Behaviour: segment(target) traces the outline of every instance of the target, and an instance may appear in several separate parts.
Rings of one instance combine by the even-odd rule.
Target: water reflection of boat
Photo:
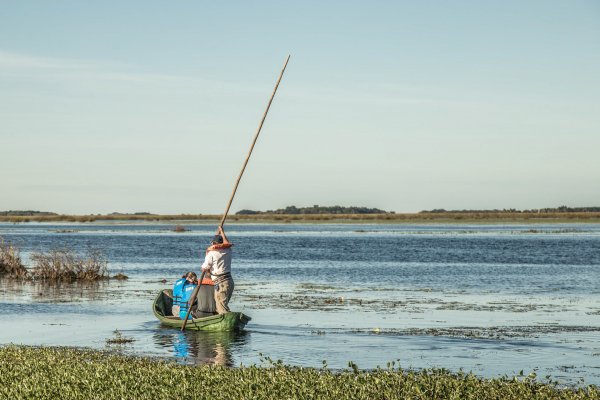
[[[230,348],[239,344],[245,342],[245,333],[241,332],[175,332],[171,331],[171,333],[159,334],[155,335],[155,341],[160,345],[164,347],[171,347],[173,352],[173,356],[180,362],[187,364],[201,364],[218,365],[230,367],[234,365]]]
[[[230,312],[225,314],[217,315],[189,320],[186,326],[186,330],[209,331],[241,331],[251,318],[240,312]],[[183,320],[178,317],[172,316],[172,291],[169,289],[159,291],[153,303],[153,313],[159,319],[163,325],[175,328],[181,328],[183,324]]]

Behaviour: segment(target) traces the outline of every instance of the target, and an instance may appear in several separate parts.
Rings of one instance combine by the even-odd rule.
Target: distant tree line
[[[47,212],[28,210],[11,210],[9,211],[0,211],[0,216],[31,216],[58,215],[58,214],[51,212]]]
[[[107,215],[113,215],[117,216],[122,215],[155,215],[148,212],[143,212],[125,213],[117,212],[113,212]]]
[[[297,214],[394,214],[394,212],[389,212],[376,208],[358,207],[324,206],[315,205],[311,207],[303,207],[289,206],[281,209],[262,211],[258,211],[245,209],[241,210],[236,213],[238,215],[273,214],[286,214],[290,215]]]
[[[477,210],[470,209],[454,210],[437,209],[420,211],[419,213],[554,213],[561,212],[559,213],[578,212],[600,212],[600,207],[574,207],[560,206],[553,208],[527,209],[523,210],[513,209],[515,208],[507,209]]]
[[[28,210],[12,210],[8,211],[0,211],[0,216],[55,216],[60,214],[52,212],[48,212]],[[122,215],[126,216],[127,215],[138,215],[142,216],[147,215],[155,215],[148,212],[123,213],[118,212],[114,212],[106,215],[112,215],[117,216]],[[95,214],[99,216],[102,214]]]

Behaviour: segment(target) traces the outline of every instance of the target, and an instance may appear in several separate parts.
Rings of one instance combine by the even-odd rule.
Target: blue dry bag
[[[188,307],[188,302],[194,290],[197,286],[196,284],[192,284],[186,281],[182,288],[182,294],[180,304],[180,318],[184,320],[187,313]],[[188,319],[192,319],[191,312]]]
[[[186,282],[186,278],[179,278],[175,283],[173,287],[173,306],[181,306],[183,290],[183,286],[184,286]]]

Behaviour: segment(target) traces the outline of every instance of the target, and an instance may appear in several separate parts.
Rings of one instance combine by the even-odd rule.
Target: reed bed
[[[0,236],[0,278],[32,280],[57,283],[62,282],[73,282],[77,281],[92,282],[111,279],[108,268],[108,261],[103,253],[99,250],[88,250],[85,255],[79,256],[73,249],[54,249],[44,253],[40,252],[31,254],[31,259],[35,265],[29,270],[23,265],[20,255],[20,249],[16,246],[6,242]],[[112,279],[119,280],[127,280],[127,276],[121,272],[113,276]]]
[[[34,262],[34,266],[31,272],[31,278],[38,280],[43,280],[57,282],[90,281],[109,279],[108,266],[108,262],[102,253],[99,251],[90,250],[85,256],[79,256],[73,250],[67,249],[57,249],[44,253],[36,253],[32,254],[31,258]]]
[[[235,368],[206,366],[194,367],[146,358],[129,357],[104,352],[66,348],[11,346],[0,348],[0,398],[29,399],[178,399],[382,399],[504,399],[508,400],[535,399],[600,399],[598,387],[561,388],[555,383],[539,383],[533,375],[510,378],[484,379],[468,373],[453,373],[439,369],[418,371],[404,370],[388,365],[387,369],[361,371],[353,363],[348,370],[332,371],[324,367],[320,369],[286,366],[279,362],[271,363],[265,367],[254,366]]]
[[[230,215],[227,220],[237,222],[278,222],[291,223],[295,222],[304,223],[320,222],[351,223],[427,223],[512,222],[534,223],[539,222],[591,222],[600,223],[600,212],[545,212],[541,213],[533,212],[428,212],[426,213],[396,213],[374,214],[277,214],[267,213],[247,215]],[[221,215],[188,214],[166,215],[145,214],[141,215],[112,215],[46,215],[24,216],[0,216],[0,221],[16,223],[33,222],[71,222],[82,223],[108,221],[167,221],[171,222],[182,221],[215,222],[220,220]]]
[[[28,277],[28,272],[26,268],[22,263],[19,248],[11,244],[6,242],[0,237],[0,277],[5,277],[21,279]]]

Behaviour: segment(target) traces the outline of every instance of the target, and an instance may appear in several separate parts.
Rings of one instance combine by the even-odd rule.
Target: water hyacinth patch
[[[80,399],[173,399],[196,398],[225,399],[458,399],[600,399],[598,387],[561,388],[554,383],[539,383],[533,375],[511,378],[483,379],[471,374],[460,373],[456,374],[437,369],[418,371],[402,370],[391,365],[386,369],[362,371],[353,363],[350,370],[332,371],[325,366],[320,369],[287,366],[280,362],[270,362],[267,367],[254,366],[234,368],[203,366],[193,367],[147,358],[129,357],[102,352],[69,348],[11,346],[0,348],[0,398],[53,399],[57,398]]]

